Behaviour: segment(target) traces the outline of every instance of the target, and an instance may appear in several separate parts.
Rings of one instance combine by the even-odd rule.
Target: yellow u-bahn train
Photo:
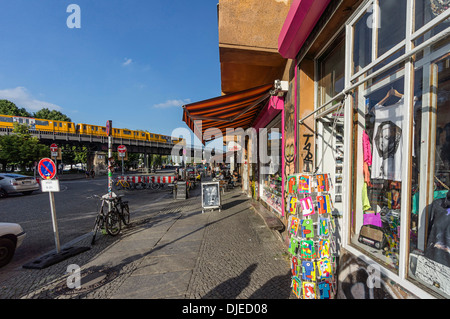
[[[82,123],[77,124],[73,122],[50,120],[26,117],[6,115],[0,115],[0,127],[13,128],[14,123],[24,124],[29,126],[33,130],[48,131],[62,133],[89,135],[98,136],[106,136],[106,126],[100,126]],[[160,134],[151,133],[146,131],[117,128],[112,127],[112,136],[115,138],[122,138],[156,142],[165,143],[172,143],[176,144],[183,141],[183,139]]]

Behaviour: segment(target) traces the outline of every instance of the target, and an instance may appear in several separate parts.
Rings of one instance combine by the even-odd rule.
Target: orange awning
[[[183,119],[189,127],[203,143],[211,138],[211,136],[205,136],[205,131],[212,128],[217,128],[221,131],[224,138],[226,134],[226,128],[231,128],[235,129],[240,128],[245,129],[249,128],[262,108],[270,97],[270,92],[273,88],[273,83],[242,91],[225,95],[194,103],[188,104],[183,106]],[[198,123],[194,123],[201,120],[201,125]]]

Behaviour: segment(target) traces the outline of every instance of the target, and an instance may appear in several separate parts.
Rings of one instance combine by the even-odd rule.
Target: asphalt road
[[[27,263],[56,248],[51,216],[49,193],[37,191],[28,196],[20,195],[12,195],[0,200],[0,221],[20,224],[27,234],[22,246],[18,248],[12,261],[6,266],[0,269],[0,272],[4,272]],[[62,246],[92,230],[100,201],[91,196],[95,194],[100,195],[107,193],[107,179],[105,175],[94,179],[84,179],[60,182],[60,192],[54,193],[57,222],[60,245]],[[124,200],[128,200],[132,219],[146,216],[152,210],[148,209],[160,200],[172,198],[168,187],[158,190],[145,189],[138,190],[114,191],[124,195]]]

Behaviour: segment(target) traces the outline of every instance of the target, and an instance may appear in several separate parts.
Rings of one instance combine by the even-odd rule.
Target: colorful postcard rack
[[[289,252],[292,256],[291,263],[292,279],[291,283],[292,291],[298,299],[330,299],[335,297],[336,291],[335,272],[336,248],[334,234],[335,230],[334,217],[332,216],[333,208],[330,192],[333,185],[329,174],[296,174],[288,176],[286,183],[286,189],[288,193],[287,209],[289,214],[289,227],[288,231],[289,241]]]

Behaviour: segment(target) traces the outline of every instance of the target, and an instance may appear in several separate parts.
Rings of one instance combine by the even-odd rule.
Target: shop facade
[[[281,128],[281,184],[282,208],[280,213],[288,229],[289,207],[288,177],[297,174],[327,174],[332,186],[328,194],[333,204],[332,214],[335,224],[335,244],[334,253],[338,258],[335,274],[337,298],[450,298],[450,198],[448,194],[450,181],[450,2],[441,0],[330,0],[326,1],[293,1],[279,37],[279,51],[282,56],[293,61],[282,80],[289,81],[289,90],[283,97],[284,105],[279,124],[275,121],[269,124]],[[271,174],[266,177],[260,173],[260,186],[275,189]],[[260,198],[266,198],[265,192],[260,188]]]

